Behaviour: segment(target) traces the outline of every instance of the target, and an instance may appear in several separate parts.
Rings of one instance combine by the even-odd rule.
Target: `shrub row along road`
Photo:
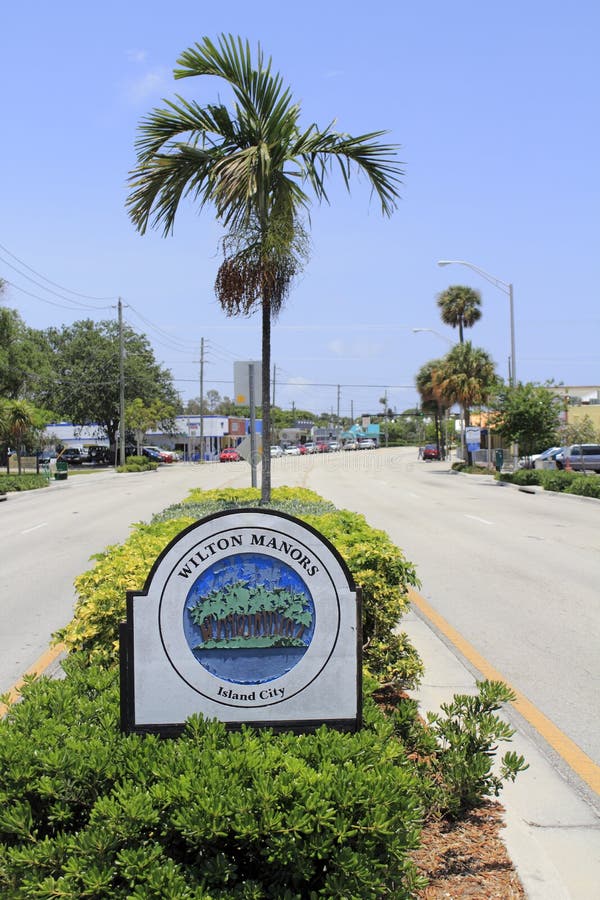
[[[555,494],[526,493],[494,483],[490,478],[452,474],[447,463],[418,461],[416,450],[405,448],[273,459],[273,485],[304,485],[341,506],[363,513],[372,525],[384,529],[417,566],[424,598],[494,667],[600,766],[600,730],[597,723],[597,699],[600,694],[600,606],[599,503]],[[250,470],[244,462],[218,465],[162,467],[157,473],[120,475],[110,472],[72,476],[47,490],[11,497],[0,509],[0,539],[2,549],[0,627],[0,690],[6,690],[46,649],[51,634],[71,617],[74,599],[73,578],[89,567],[90,555],[126,538],[132,522],[149,520],[152,514],[183,498],[190,487],[250,486]]]

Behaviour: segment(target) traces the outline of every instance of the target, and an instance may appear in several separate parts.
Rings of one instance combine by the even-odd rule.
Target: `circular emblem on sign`
[[[311,592],[298,572],[281,559],[257,553],[238,553],[213,563],[200,574],[188,591],[183,610],[183,629],[189,648],[200,665],[211,675],[236,684],[260,684],[279,678],[292,670],[302,659],[310,646],[315,630],[315,608]]]
[[[339,641],[341,608],[339,590],[344,587],[328,548],[310,531],[288,518],[253,513],[248,519],[241,513],[204,520],[197,528],[190,530],[169,562],[168,574],[159,593],[158,614],[162,647],[173,669],[187,685],[211,702],[223,706],[247,709],[281,704],[303,693],[326,669]]]

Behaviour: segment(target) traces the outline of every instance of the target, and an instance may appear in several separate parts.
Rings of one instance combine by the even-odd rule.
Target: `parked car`
[[[303,445],[304,447],[305,453],[311,454],[315,452],[316,452],[316,446],[314,442],[307,442]]]
[[[533,463],[531,467],[535,469],[543,469],[556,468],[556,457],[565,449],[562,447],[552,447],[539,454],[535,454],[533,458]]]
[[[425,460],[440,460],[440,454],[439,450],[437,446],[433,444],[427,444],[423,449],[422,458]]]
[[[270,447],[270,455],[272,458],[276,458],[280,457],[284,455],[284,451],[282,447],[278,445],[274,445]]]
[[[330,448],[328,442],[321,441],[316,443],[315,452],[320,453],[326,453],[330,452]]]
[[[241,457],[239,453],[233,448],[225,448],[219,455],[219,462],[231,462],[240,461]]]
[[[340,445],[338,441],[333,440],[328,442],[329,444],[329,449],[331,452],[335,452],[341,450]]]
[[[67,447],[61,452],[57,458],[58,461],[65,462],[71,465],[82,465],[87,456],[80,448],[74,447]]]
[[[114,454],[112,457],[111,452],[109,447],[105,445],[91,444],[86,444],[83,449],[86,454],[87,458],[85,461],[90,463],[93,465],[109,465],[114,462]]]
[[[289,446],[284,448],[284,455],[301,455],[301,450],[300,446],[293,445],[295,446]]]
[[[518,468],[533,469],[538,458],[543,457],[545,458],[545,454],[554,451],[558,451],[563,448],[557,447],[552,447],[540,453],[531,454],[527,456],[520,457],[517,463]]]
[[[556,455],[555,460],[557,468],[564,469],[570,469],[576,471],[592,471],[600,474],[600,444],[574,444],[565,447]]]
[[[167,463],[172,463],[174,460],[173,454],[169,451],[157,446],[151,445],[146,445],[142,447],[142,454],[158,462]]]
[[[359,439],[357,443],[357,449],[361,450],[362,449],[377,449],[377,443],[372,439]]]
[[[357,450],[358,446],[356,441],[350,440],[351,441],[346,441],[343,445],[343,450],[346,451]]]

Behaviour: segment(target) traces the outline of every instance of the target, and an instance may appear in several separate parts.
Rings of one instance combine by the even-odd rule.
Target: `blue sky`
[[[503,377],[508,375],[510,329],[508,296],[464,266],[437,267],[437,259],[467,260],[514,287],[517,377],[523,381],[599,384],[599,144],[600,6],[595,2],[441,2],[383,2],[356,10],[338,0],[298,4],[230,2],[221,6],[184,1],[168,5],[153,0],[91,4],[67,0],[51,5],[34,0],[25,6],[4,5],[0,43],[4,166],[1,198],[0,275],[13,283],[3,301],[35,328],[116,316],[116,297],[123,297],[127,322],[150,338],[158,359],[171,370],[183,401],[199,394],[200,339],[205,340],[204,388],[233,396],[233,361],[260,357],[260,319],[226,319],[214,297],[213,286],[219,262],[219,232],[211,212],[182,208],[173,236],[137,235],[126,214],[127,176],[135,162],[134,143],[139,119],[177,91],[202,103],[228,97],[221,84],[208,78],[174,82],[171,74],[179,54],[204,36],[230,32],[260,43],[302,106],[304,121],[355,134],[386,128],[406,172],[398,211],[384,220],[364,181],[354,177],[350,196],[334,173],[329,185],[330,204],[311,208],[311,259],[272,332],[277,404],[357,415],[379,409],[379,398],[387,392],[389,406],[401,411],[415,404],[414,375],[422,364],[444,353],[456,335],[440,322],[435,296],[451,284],[465,283],[482,291],[483,318],[466,336],[490,353]]]

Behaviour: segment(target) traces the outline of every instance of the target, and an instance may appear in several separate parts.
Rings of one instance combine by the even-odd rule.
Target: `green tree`
[[[177,410],[172,406],[160,400],[156,400],[148,404],[138,397],[126,404],[125,411],[126,428],[135,434],[138,453],[141,453],[141,447],[143,443],[145,433],[151,429],[171,430],[174,426],[174,420]]]
[[[347,188],[353,167],[363,172],[379,200],[384,215],[391,215],[397,203],[400,172],[396,146],[380,143],[381,131],[354,137],[312,124],[305,128],[300,125],[300,107],[259,47],[255,63],[248,43],[232,36],[221,35],[216,45],[207,37],[182,54],[173,75],[177,79],[206,74],[222,80],[232,89],[234,100],[231,110],[220,101],[202,106],[178,96],[163,109],[156,109],[142,122],[137,143],[137,165],[130,177],[131,193],[126,204],[135,227],[143,234],[148,226],[161,227],[165,236],[172,232],[180,201],[191,196],[200,206],[213,205],[218,222],[227,230],[223,244],[224,258],[216,278],[216,294],[227,315],[250,314],[260,308],[262,317],[262,435],[270,435],[271,326],[308,254],[302,215],[309,209],[308,187],[318,201],[327,200],[324,180],[335,162]],[[270,500],[271,476],[270,453],[262,457],[262,501]]]
[[[462,408],[465,429],[470,423],[470,406],[486,404],[497,383],[494,364],[488,353],[480,348],[474,348],[469,340],[454,346],[445,357],[437,361],[439,365],[431,372],[433,390],[443,403],[450,406],[457,402]],[[469,452],[467,456],[469,464],[473,461]]]
[[[445,459],[446,453],[445,443],[441,427],[441,422],[450,404],[445,402],[445,398],[439,389],[433,375],[443,367],[444,361],[437,359],[430,361],[422,366],[416,375],[415,383],[421,399],[421,406],[424,413],[433,413],[435,421],[435,441],[441,457]]]
[[[31,447],[38,446],[40,431],[54,418],[51,412],[37,408],[30,402],[26,400],[9,400],[0,400],[0,439],[6,445],[15,449],[17,456],[18,473],[21,474],[21,461],[24,447],[28,442]]]
[[[530,382],[514,387],[504,387],[493,399],[494,412],[490,418],[490,426],[507,441],[517,444],[524,455],[528,456],[554,445],[558,442],[559,418],[562,402],[557,395],[544,386]]]
[[[560,442],[566,445],[578,443],[595,443],[600,441],[600,430],[594,424],[590,416],[587,413],[583,418],[577,421],[568,423],[561,429],[560,436]]]
[[[44,396],[47,405],[55,409],[57,413],[79,425],[96,425],[107,433],[111,445],[115,444],[116,436],[119,429],[119,394],[120,388],[119,367],[120,353],[118,324],[110,320],[95,323],[91,320],[82,320],[62,329],[50,329],[44,334],[54,354],[55,381],[47,384]],[[171,373],[157,363],[147,338],[125,325],[123,329],[125,404],[139,397],[146,407],[158,401],[176,408],[178,398],[172,383]]]
[[[467,286],[455,285],[449,287],[437,295],[437,303],[440,308],[442,322],[454,328],[459,327],[459,341],[462,345],[464,341],[463,329],[473,326],[481,317],[481,296],[480,292]]]
[[[0,307],[0,396],[10,399],[22,398],[37,401],[41,381],[51,373],[51,360],[49,351],[42,338],[42,333],[28,327],[17,311],[4,307]]]

